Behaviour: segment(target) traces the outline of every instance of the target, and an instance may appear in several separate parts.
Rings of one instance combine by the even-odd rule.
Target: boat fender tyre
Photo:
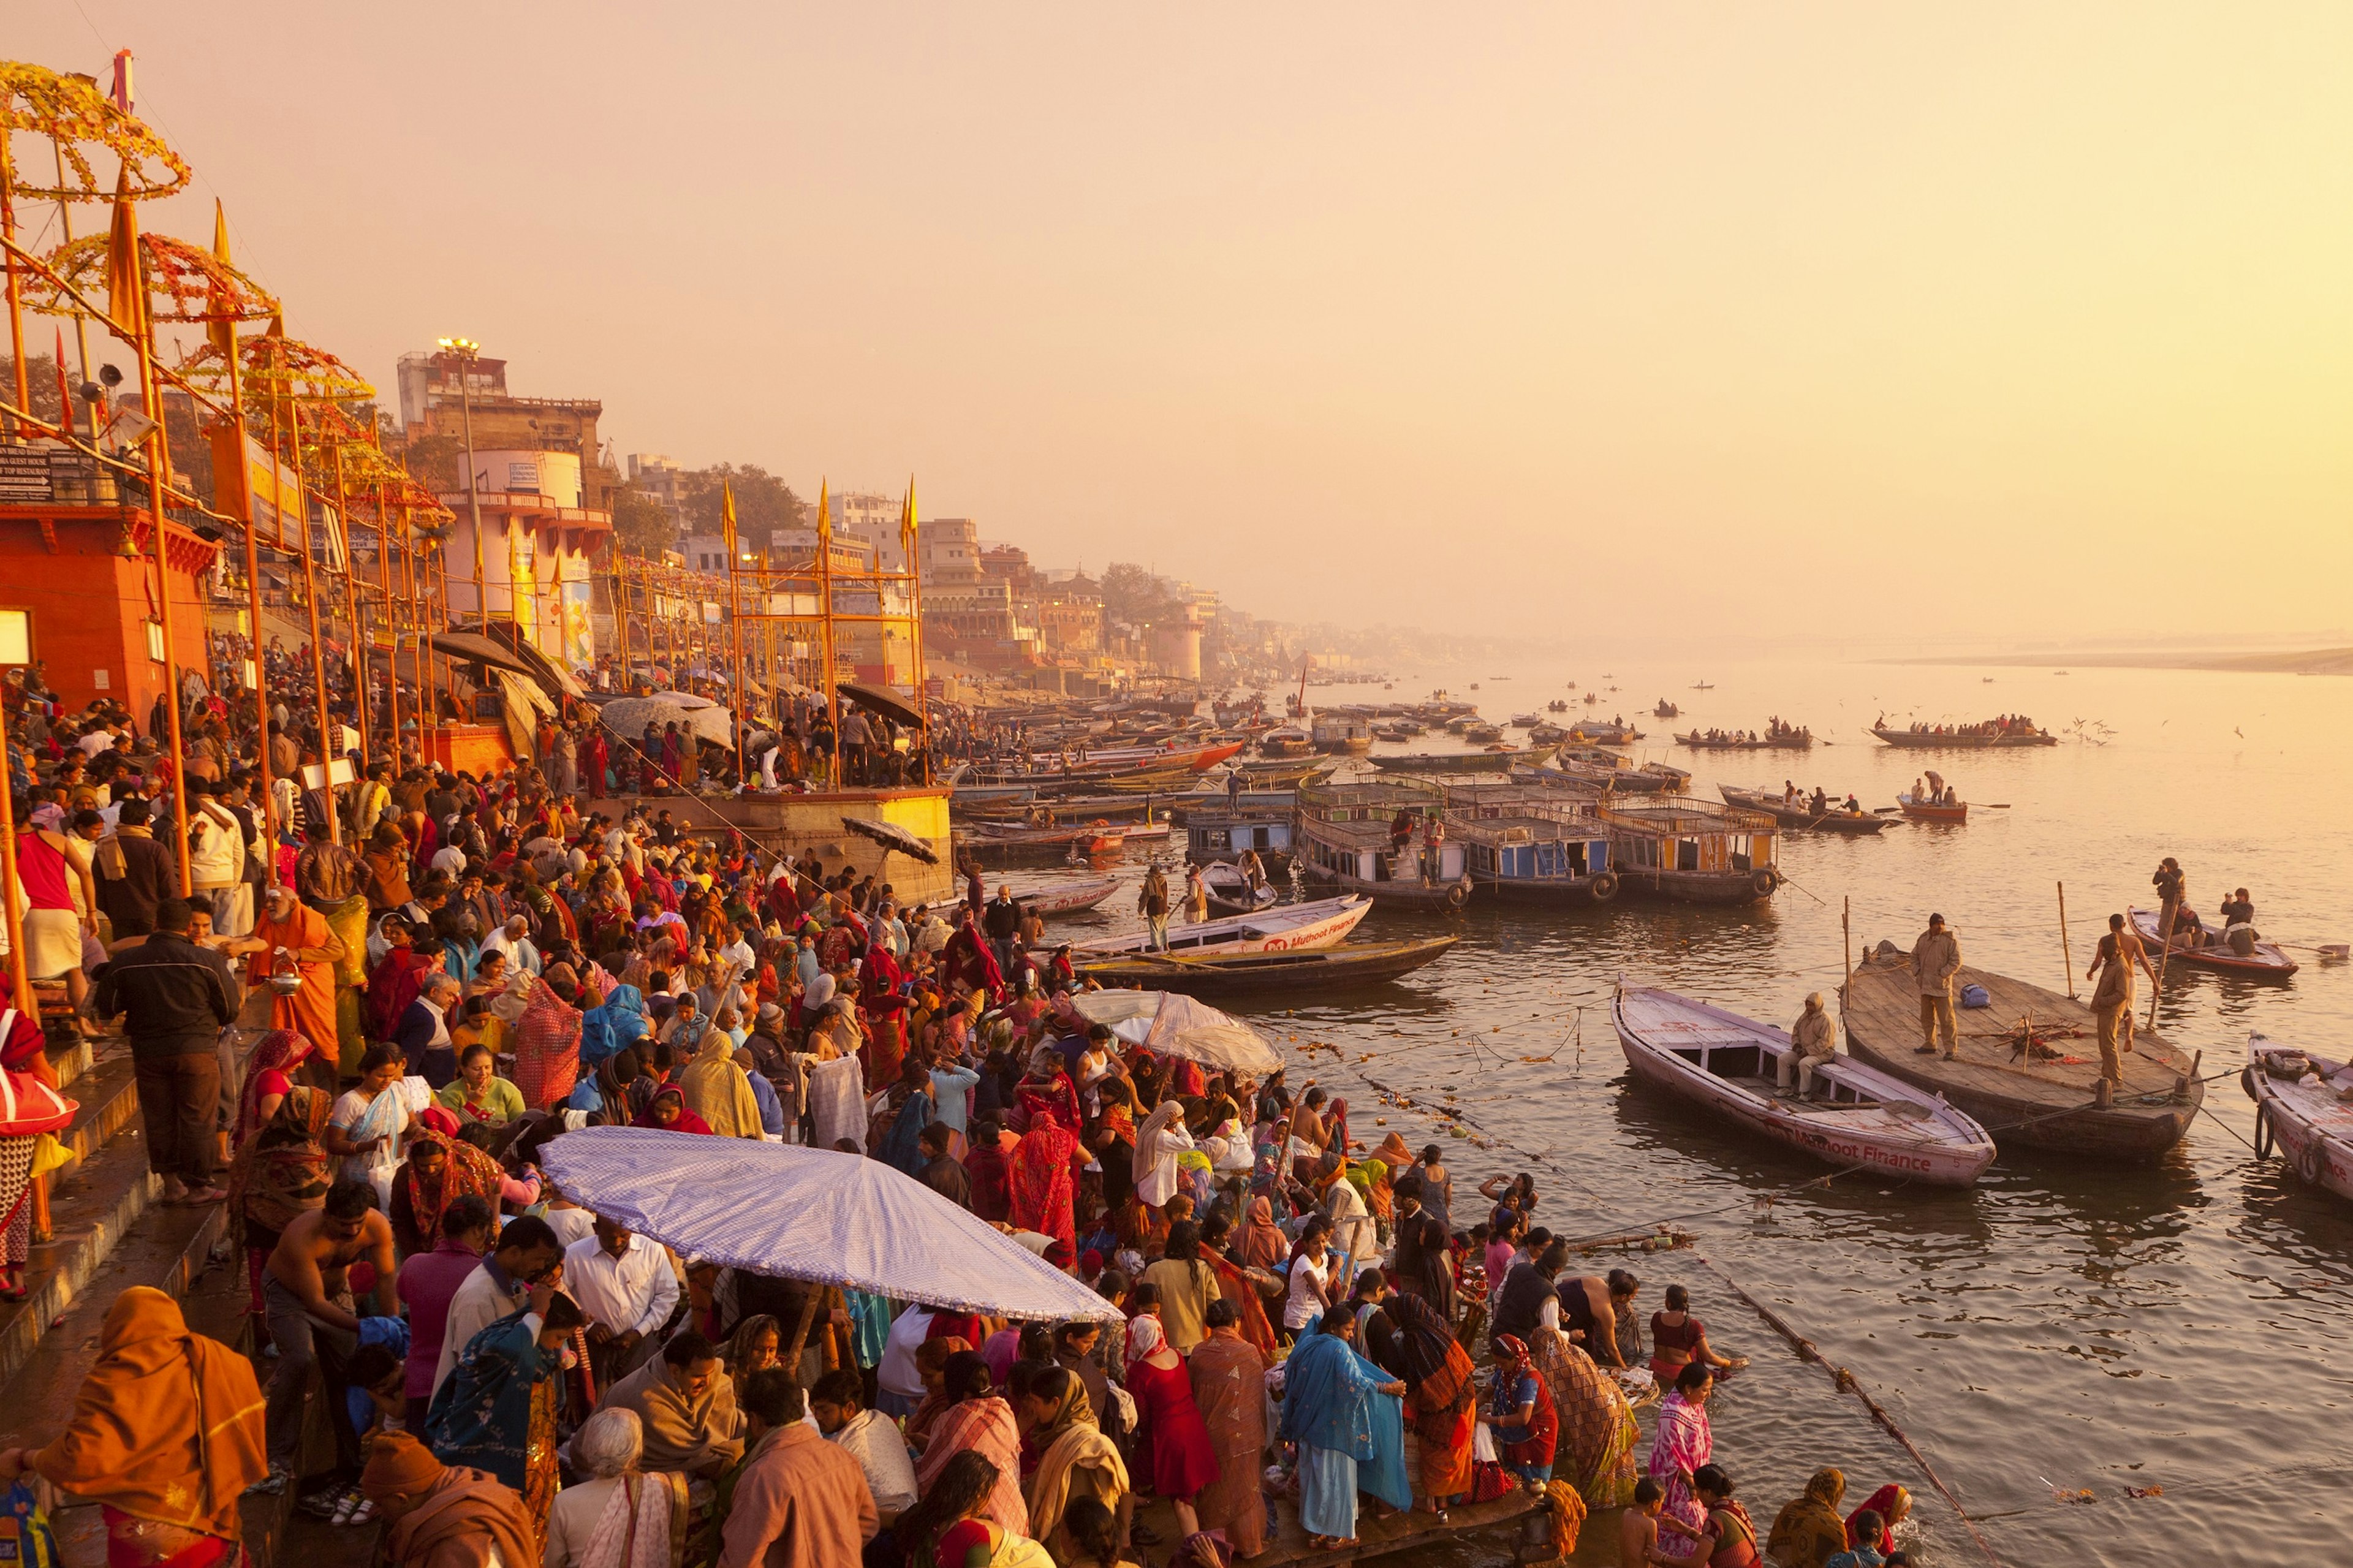
[[[2274,1135],[2267,1104],[2259,1103],[2256,1109],[2254,1147],[2259,1159],[2268,1159],[2274,1152]]]
[[[1620,884],[1616,873],[1605,871],[1595,878],[1590,884],[1589,892],[1596,902],[1607,902],[1613,899],[1619,890]]]
[[[2326,1169],[2324,1140],[2316,1134],[2297,1156],[2295,1163],[2296,1174],[2306,1184],[2317,1187],[2321,1184]]]
[[[1445,900],[1449,909],[1461,910],[1467,902],[1468,889],[1462,883],[1458,882],[1451,887],[1447,892]]]
[[[1779,879],[1776,872],[1769,868],[1758,868],[1751,878],[1751,886],[1757,896],[1761,898],[1770,896],[1778,886]]]

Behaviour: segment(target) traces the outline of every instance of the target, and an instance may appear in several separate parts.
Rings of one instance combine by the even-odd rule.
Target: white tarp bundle
[[[1118,1318],[1121,1310],[945,1198],[880,1161],[828,1150],[638,1128],[598,1127],[565,1133],[543,1146],[541,1166],[572,1200],[691,1257],[758,1273],[860,1289],[897,1300],[1030,1321]]]
[[[1189,996],[1164,992],[1109,990],[1073,995],[1071,1005],[1090,1021],[1109,1026],[1116,1036],[1159,1054],[1185,1058],[1210,1067],[1264,1076],[1282,1067],[1282,1058],[1257,1031],[1243,1023]]]

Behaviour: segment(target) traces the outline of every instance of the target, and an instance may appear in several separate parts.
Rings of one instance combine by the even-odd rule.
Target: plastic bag
[[[0,1568],[61,1568],[62,1559],[54,1532],[33,1491],[29,1478],[21,1479],[0,1498]]]
[[[1474,1429],[1473,1454],[1474,1463],[1500,1463],[1500,1455],[1491,1426],[1483,1423],[1478,1423]]]

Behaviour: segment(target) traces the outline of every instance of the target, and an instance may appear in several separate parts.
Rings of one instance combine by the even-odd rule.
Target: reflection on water
[[[2325,679],[2080,669],[2064,680],[2036,671],[1852,666],[1640,667],[1620,653],[1609,711],[1643,716],[1662,693],[1684,707],[1677,726],[1757,727],[1777,712],[1831,742],[1803,754],[1697,754],[1647,742],[1635,752],[1693,770],[1698,795],[1721,782],[1778,787],[1784,777],[1883,806],[1933,765],[1978,805],[1965,828],[1895,827],[1873,839],[1788,836],[1782,858],[1792,885],[1753,910],[1644,905],[1547,911],[1472,907],[1457,919],[1377,914],[1364,939],[1455,928],[1464,941],[1433,966],[1378,990],[1311,995],[1256,1016],[1310,1075],[1348,1098],[1357,1136],[1448,1140],[1461,1193],[1487,1174],[1527,1169],[1539,1180],[1542,1222],[1572,1235],[1683,1214],[1704,1254],[1862,1380],[1951,1485],[2008,1563],[2144,1564],[2326,1561],[2341,1549],[2343,1438],[2353,1375],[2353,1210],[2251,1154],[2252,1110],[2232,1076],[2220,1077],[2180,1149],[2142,1167],[2005,1152],[1974,1191],[1957,1194],[1860,1173],[1758,1204],[1757,1194],[1810,1182],[1821,1169],[1630,1081],[1607,1015],[1610,984],[1622,973],[1787,1025],[1810,989],[1834,993],[1848,954],[1884,938],[1907,947],[1933,909],[1954,922],[1968,962],[2055,989],[2082,975],[2109,911],[2152,901],[2147,878],[2160,856],[2180,857],[2201,910],[2248,885],[2267,938],[2308,944],[2348,940],[2344,870],[2353,864],[2353,773],[2341,735],[2352,686]],[[1907,1456],[1684,1254],[1634,1258],[1649,1310],[1666,1283],[1687,1284],[1717,1346],[1757,1358],[1714,1405],[1718,1455],[1763,1526],[1818,1464],[1840,1464],[1858,1498],[1890,1479],[1919,1493],[1922,1560],[1957,1564],[1978,1554]],[[2299,952],[2305,970],[2282,984],[2169,965],[2158,1026],[2216,1074],[2234,1074],[2250,1028],[2324,1049],[2353,1037],[2353,968]],[[2022,710],[2051,728],[2104,722],[2115,742],[1996,753],[1897,754],[1861,732],[1881,710],[1894,722],[1957,721]],[[1604,668],[1524,669],[1488,708],[1498,720]],[[1424,1105],[1452,1105],[1490,1148],[1453,1142],[1438,1118],[1383,1104],[1369,1078]],[[1466,688],[1484,671],[1401,674],[1392,698]],[[1310,693],[1319,702],[1378,700],[1377,686]],[[2071,949],[2062,949],[2057,884],[2065,883]],[[2093,1504],[2059,1504],[2052,1489],[2094,1490]],[[1115,895],[1111,925],[1134,923]]]

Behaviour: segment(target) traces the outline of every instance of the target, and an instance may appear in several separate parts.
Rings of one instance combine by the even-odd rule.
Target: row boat
[[[1883,942],[1855,968],[1845,991],[1842,1011],[1849,1048],[1864,1062],[1907,1082],[1936,1092],[1981,1122],[2000,1143],[2105,1159],[2143,1160],[2159,1156],[2181,1139],[2205,1095],[2192,1058],[2154,1034],[2136,1031],[2133,1053],[2123,1058],[2123,1085],[2107,1106],[2099,1102],[2096,1023],[2087,1005],[2013,978],[1963,966],[1955,986],[1981,985],[1991,994],[1989,1008],[1957,1008],[1958,1059],[1920,1054],[1921,1011],[1908,954]],[[2049,1046],[2027,1049],[2020,1037],[2021,1022]]]
[[[1149,954],[1079,964],[1077,973],[1108,986],[1132,985],[1202,996],[1293,992],[1301,988],[1389,981],[1435,961],[1456,942],[1455,935],[1412,940],[1345,945],[1316,950],[1200,956],[1166,956]]]
[[[2247,1063],[2240,1081],[2257,1107],[2256,1147],[2260,1158],[2274,1148],[2306,1183],[2353,1199],[2353,1067],[2309,1053],[2289,1049],[2256,1032],[2250,1035]]]
[[[1845,1055],[1815,1068],[1813,1084],[1830,1088],[1827,1100],[1784,1099],[1777,1085],[1776,1066],[1792,1047],[1786,1031],[1667,991],[1620,985],[1613,999],[1612,1018],[1625,1056],[1635,1076],[1807,1154],[1841,1166],[1862,1165],[1936,1185],[1970,1186],[1995,1157],[1996,1146],[1982,1125],[1945,1100]]]
[[[1965,825],[1968,817],[1968,802],[1958,802],[1949,805],[1938,805],[1918,800],[1907,791],[1896,796],[1903,815],[1907,820],[1959,825]]]
[[[1784,826],[1858,836],[1876,835],[1892,824],[1888,817],[1835,810],[1813,811],[1809,806],[1789,805],[1778,793],[1719,784],[1719,792],[1726,803],[1767,813]]]
[[[1011,897],[1024,909],[1046,919],[1090,910],[1104,901],[1119,886],[1118,879],[1107,877],[1016,888]]]
[[[2300,966],[2276,944],[2257,940],[2251,954],[2242,956],[2222,942],[2189,947],[2177,943],[2168,947],[2159,941],[2162,912],[2134,908],[2127,911],[2134,929],[2148,946],[2152,966],[2162,950],[2168,962],[2182,962],[2236,974],[2270,979],[2283,979],[2295,973]]]
[[[1167,952],[1174,954],[1282,952],[1328,947],[1342,942],[1371,910],[1368,900],[1350,896],[1277,907],[1259,913],[1221,918],[1189,925],[1170,925]],[[1100,938],[1074,944],[1075,952],[1100,957],[1141,954],[1151,948],[1148,931]]]
[[[1870,731],[1883,742],[1900,749],[1988,749],[2058,745],[2058,736],[2032,727],[2010,728],[1982,725],[1961,730],[1927,731],[1898,730],[1881,723],[1873,725]]]
[[[1376,767],[1388,772],[1424,773],[1505,772],[1514,764],[1538,765],[1552,755],[1556,748],[1546,745],[1520,748],[1499,746],[1491,750],[1457,753],[1399,755],[1372,754],[1368,759]]]
[[[1720,751],[1810,750],[1814,742],[1810,731],[1782,733],[1752,740],[1731,736],[1710,736],[1701,731],[1695,731],[1687,734],[1678,733],[1674,738],[1679,744],[1691,749]]]
[[[1253,888],[1237,864],[1219,860],[1203,866],[1201,875],[1210,908],[1228,914],[1252,914],[1274,905],[1280,895],[1271,884]]]

